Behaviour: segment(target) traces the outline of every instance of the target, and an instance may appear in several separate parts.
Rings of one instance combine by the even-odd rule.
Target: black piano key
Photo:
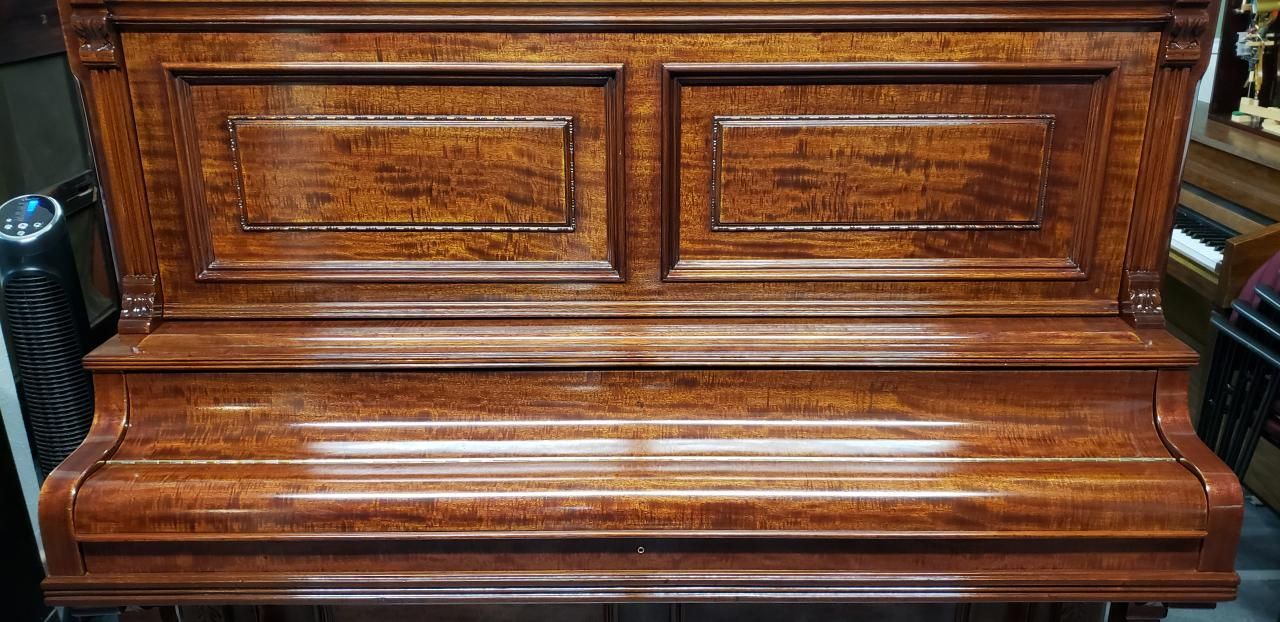
[[[1183,207],[1179,207],[1175,212],[1175,227],[1190,237],[1199,241],[1219,252],[1225,250],[1226,241],[1238,234]]]
[[[1225,241],[1231,237],[1219,231],[1195,222],[1182,230],[1195,239],[1210,245],[1217,244],[1221,244],[1225,245]]]

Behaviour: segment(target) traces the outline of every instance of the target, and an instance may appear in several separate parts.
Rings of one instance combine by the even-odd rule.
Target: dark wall
[[[75,175],[89,168],[88,148],[78,95],[63,53],[0,64],[0,201],[12,196],[42,189]]]
[[[4,582],[4,602],[0,606],[3,612],[3,619],[15,622],[36,622],[44,619],[49,609],[43,605],[43,599],[39,584],[44,574],[15,469],[9,445],[4,440],[3,428],[4,422],[0,418],[0,547],[5,553],[0,556],[0,576]]]
[[[67,65],[53,0],[0,0],[0,99],[0,201],[19,194],[41,190],[79,174],[90,167],[89,151],[78,93]],[[38,585],[44,575],[10,447],[0,433],[0,551],[0,578],[5,596],[0,619],[16,622],[37,622],[45,619],[48,612]]]

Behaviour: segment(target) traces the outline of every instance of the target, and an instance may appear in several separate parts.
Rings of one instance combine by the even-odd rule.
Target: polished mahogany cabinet
[[[40,504],[52,602],[69,605],[716,601],[1212,601],[1232,598],[1242,495],[1233,475],[1194,437],[1186,407],[1186,371],[1196,356],[1164,331],[1159,289],[1194,85],[1206,62],[1215,6],[1199,0],[944,0],[926,5],[905,0],[487,0],[63,0],[65,33],[90,114],[125,300],[119,335],[86,359],[95,376],[97,417],[90,439],[47,481]]]

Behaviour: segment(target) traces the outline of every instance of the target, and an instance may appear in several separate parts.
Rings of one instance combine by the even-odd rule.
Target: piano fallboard
[[[265,323],[239,343],[192,348],[171,325],[128,346],[120,337],[94,356],[99,414],[92,438],[45,487],[46,532],[59,535],[49,561],[57,573],[46,585],[53,603],[91,603],[106,595],[116,602],[273,602],[376,597],[392,601],[717,599],[908,598],[948,600],[969,589],[991,598],[1064,600],[1113,598],[1205,600],[1230,596],[1236,582],[1230,566],[1235,536],[1218,528],[1240,512],[1238,485],[1224,468],[1192,441],[1176,369],[1187,352],[1153,331],[1135,332],[1116,319],[1085,322],[1086,332],[1056,332],[1035,319],[1007,321],[996,334],[988,321],[923,322],[920,326],[948,327],[957,346],[922,369],[880,369],[852,363],[881,337],[910,325],[829,324],[843,331],[844,367],[825,370],[783,361],[812,347],[794,339],[774,342],[770,369],[691,361],[664,336],[622,323],[611,336],[652,369],[573,366],[512,369],[501,356],[520,356],[518,342],[498,346],[505,325],[469,326],[469,344],[487,344],[488,361],[468,369],[414,368],[452,328],[430,324],[406,325],[382,343],[372,337],[337,350],[326,347],[357,326]],[[1111,369],[1032,366],[1019,370],[975,367],[966,361],[1035,341],[1048,349],[1070,334],[1060,350],[1130,365]],[[711,342],[764,324],[744,322],[690,324],[679,336],[688,343]],[[308,344],[313,367],[307,369],[252,347],[257,344]],[[608,338],[562,334],[560,353],[587,346],[609,349]],[[365,355],[398,353],[398,371],[358,362]],[[179,352],[188,360],[157,371],[149,362]],[[298,591],[302,578],[328,587]],[[523,325],[525,336],[556,326]]]

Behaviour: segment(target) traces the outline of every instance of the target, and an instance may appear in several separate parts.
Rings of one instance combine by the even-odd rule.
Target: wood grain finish
[[[46,595],[56,604],[852,601],[1211,601],[1233,597],[1240,487],[1186,426],[1184,371],[1196,357],[1160,327],[1159,287],[1184,103],[1205,56],[1204,2],[985,0],[922,6],[902,0],[492,1],[62,0],[66,39],[87,96],[126,299],[120,334],[86,359],[98,382],[97,420],[90,441],[49,478],[40,509],[51,562]]]
[[[1062,392],[1005,394],[1000,374],[967,371],[924,371],[910,375],[876,370],[851,373],[764,370],[735,372],[593,371],[434,373],[390,372],[373,377],[361,372],[182,374],[138,374],[130,390],[130,432],[111,460],[136,461],[410,461],[440,462],[443,469],[486,471],[488,459],[521,463],[559,457],[582,462],[581,472],[609,473],[612,460],[651,459],[655,474],[666,470],[665,459],[721,458],[724,462],[751,461],[767,472],[783,473],[796,466],[762,464],[770,458],[798,460],[825,456],[832,462],[899,458],[1001,460],[1171,460],[1159,437],[1140,435],[1151,423],[1148,372],[1014,372],[1011,378],[1038,387],[1057,382]],[[369,395],[393,395],[414,408],[392,411],[369,403]],[[285,379],[299,395],[282,395],[272,384]],[[988,434],[990,428],[1003,430],[998,438]],[[236,439],[236,430],[254,431]]]
[[[1233,197],[1241,206],[1269,217],[1277,214],[1272,192],[1280,192],[1280,175],[1275,168],[1242,158],[1222,155],[1215,147],[1195,141],[1188,143],[1188,155],[1183,175],[1186,182],[1215,194]],[[1243,179],[1251,180],[1250,185],[1238,181]]]
[[[63,21],[69,66],[81,87],[86,119],[95,128],[89,134],[95,164],[99,166],[97,177],[104,193],[103,206],[112,225],[107,228],[113,251],[113,261],[123,289],[131,283],[150,281],[144,293],[152,302],[151,311],[145,320],[121,314],[120,331],[145,332],[163,315],[157,277],[158,268],[140,161],[136,128],[128,84],[118,53],[119,35],[106,8],[99,2],[73,4],[70,0],[58,0],[59,12]]]
[[[331,0],[325,4],[349,7],[343,12],[264,11],[260,6],[238,4],[233,0],[205,0],[197,4],[175,0],[148,0],[141,3],[123,3],[113,8],[118,22],[160,29],[196,25],[226,29],[251,23],[269,23],[279,29],[408,26],[421,30],[473,30],[557,32],[607,31],[645,31],[706,32],[826,30],[885,27],[921,29],[919,12],[909,3],[883,0],[867,5],[841,0],[700,0],[673,5],[661,0],[593,0],[587,5],[560,2],[512,0],[478,3],[474,0],[409,0],[397,6],[367,6],[357,0]],[[1168,6],[1163,3],[1119,3],[1108,0],[1086,0],[1067,6],[1048,0],[980,2],[947,2],[947,11],[934,15],[925,28],[955,29],[978,22],[1048,29],[1068,26],[1102,28],[1119,25],[1154,30],[1166,29],[1172,20]],[[104,0],[81,0],[86,5],[99,5]],[[175,4],[185,4],[183,12],[172,10]]]
[[[917,601],[952,602],[959,600],[1038,602],[1055,597],[1089,602],[1110,597],[1175,602],[1185,599],[1226,599],[1233,593],[1234,575],[1184,576],[1162,581],[1149,574],[1094,570],[1085,572],[1052,572],[1052,591],[1026,588],[1026,572],[991,572],[976,578],[955,578],[928,572],[940,559],[916,554],[905,579],[868,573],[758,572],[750,577],[764,587],[745,584],[741,576],[730,573],[707,572],[639,571],[620,579],[593,573],[557,573],[553,571],[518,573],[468,572],[462,580],[454,573],[405,575],[296,574],[283,578],[265,573],[247,573],[210,584],[208,572],[167,573],[140,588],[137,575],[89,576],[46,583],[46,593],[54,593],[60,602],[83,604],[99,602],[105,597],[133,604],[181,600],[186,604],[256,603],[260,604],[368,602],[373,597],[383,604],[438,603],[465,605],[482,598],[492,602],[551,603],[590,599],[594,602],[635,602],[647,600],[666,602],[884,602]],[[753,550],[743,557],[720,558],[727,563],[750,564],[758,555]],[[962,557],[972,552],[947,548],[948,557]],[[325,586],[299,595],[297,585]],[[1188,593],[1186,583],[1193,579],[1203,587]],[[232,563],[261,555],[228,558]],[[608,551],[621,555],[623,544]],[[480,554],[492,560],[495,553],[486,551]]]
[[[237,177],[242,228],[249,230],[313,230],[530,231],[574,231],[575,225],[573,170],[573,121],[571,117],[325,116],[324,115],[233,117],[227,121]],[[517,161],[509,153],[526,159]]]
[[[1231,531],[1230,526],[1239,525],[1243,518],[1243,492],[1239,482],[1231,473],[1229,468],[1210,451],[1195,434],[1184,397],[1189,379],[1188,372],[1161,372],[1157,385],[1156,404],[1157,425],[1169,449],[1202,481],[1209,504],[1208,528],[1220,530],[1226,537],[1203,547],[1199,566],[1201,570],[1233,569],[1239,534]]]
[[[1113,464],[931,464],[923,459],[907,464],[812,465],[775,471],[751,461],[672,463],[645,479],[641,490],[622,473],[651,470],[649,464],[588,465],[560,464],[541,469],[537,463],[472,469],[431,465],[232,464],[216,468],[128,463],[104,466],[77,495],[86,509],[76,513],[79,540],[215,539],[221,543],[266,534],[266,539],[287,539],[293,531],[310,538],[344,539],[343,534],[431,534],[442,538],[529,537],[617,537],[634,533],[659,537],[745,537],[776,532],[790,535],[847,538],[879,534],[957,538],[1026,532],[1045,537],[1113,536],[1138,521],[1146,526],[1138,535],[1204,536],[1203,493],[1197,481],[1177,464],[1133,461],[1118,472]],[[1042,497],[1043,481],[1061,481],[1051,502]],[[376,499],[377,511],[359,519],[352,515]],[[1122,497],[1130,509],[1120,517],[1109,508]],[[1144,481],[1144,488],[1133,490],[1133,481]]]
[[[610,65],[449,64],[431,63],[322,65],[273,63],[164,64],[165,85],[177,115],[174,122],[183,174],[185,236],[191,244],[169,251],[192,256],[196,283],[212,281],[620,281],[622,258],[616,157],[619,67]],[[277,291],[279,284],[262,284],[263,291]]]
[[[86,358],[86,366],[96,371],[200,369],[393,368],[636,366],[797,367],[1054,367],[1186,368],[1196,362],[1195,352],[1164,331],[1139,331],[1114,318],[1081,318],[945,319],[901,321],[869,318],[858,322],[818,322],[810,320],[701,321],[639,320],[579,322],[526,320],[483,323],[471,321],[385,324],[362,322],[171,322],[147,336],[122,336],[111,340]]]
[[[483,572],[500,556],[505,571],[550,573],[608,585],[644,571],[698,581],[697,573],[739,573],[748,558],[753,572],[827,572],[818,585],[870,579],[869,572],[914,572],[932,559],[965,558],[966,572],[1092,571],[1103,574],[1139,564],[1149,572],[1142,589],[1181,583],[1176,570],[1194,563],[1206,531],[1206,495],[1200,479],[1165,448],[1153,425],[1154,372],[1112,371],[943,372],[673,371],[394,373],[367,370],[346,372],[130,375],[128,432],[77,494],[76,531],[90,574],[216,572],[230,563],[247,581],[290,572],[351,573],[371,568],[427,581],[435,573]],[[359,589],[379,589],[358,576],[347,577]],[[922,557],[920,538],[938,543]],[[203,589],[218,589],[207,581],[187,578]],[[1009,381],[1028,390],[1007,392]],[[634,585],[630,597],[649,592]]]
[[[730,376],[704,372],[483,373],[481,374],[260,374],[135,376],[129,432],[110,460],[83,485],[76,520],[80,539],[180,540],[215,535],[218,540],[363,537],[366,532],[448,533],[448,538],[587,537],[633,533],[655,536],[801,534],[845,538],[901,532],[1006,537],[1022,531],[1078,537],[1121,535],[1140,523],[1144,532],[1178,537],[1202,535],[1204,494],[1197,479],[1174,461],[1150,430],[1152,374],[1028,373],[1021,374],[742,372]],[[371,395],[393,396],[412,410],[392,410],[389,399],[368,402]],[[1033,390],[1008,396],[1001,387],[1011,380]],[[1061,398],[1041,399],[1048,385],[1062,391]],[[1125,512],[1109,509],[1116,498],[1125,498]],[[281,383],[293,389],[288,397],[273,389]],[[1095,392],[1104,376],[1112,390]],[[378,510],[359,515],[372,499]],[[1001,428],[1000,439],[981,433]],[[1049,437],[1060,447],[1034,442]]]
[[[39,509],[40,523],[44,538],[46,563],[50,574],[76,575],[85,573],[81,552],[76,542],[75,528],[73,523],[76,497],[85,478],[99,467],[118,445],[127,424],[128,404],[124,376],[116,374],[95,376],[95,418],[87,438],[55,471],[50,473],[42,485]]]
[[[1183,162],[1197,85],[1209,61],[1214,32],[1210,24],[1218,15],[1220,4],[1217,0],[1175,0],[1172,9],[1172,18],[1162,38],[1163,59],[1153,79],[1152,99],[1165,104],[1151,108],[1146,126],[1148,130],[1143,149],[1142,169],[1147,172],[1139,181],[1134,202],[1122,295],[1121,313],[1136,326],[1159,327],[1164,325],[1163,310],[1159,304],[1159,280],[1168,259],[1168,249]]]
[[[1040,226],[1052,143],[1053,116],[870,115],[810,116],[722,116],[713,118],[710,209],[712,231],[909,230],[955,228],[1034,228]]]
[[[178,124],[163,109],[139,104],[134,111],[148,128],[139,132],[149,189],[163,263],[164,314],[177,319],[235,317],[333,317],[337,308],[370,316],[457,317],[516,315],[559,316],[704,313],[750,315],[759,301],[777,302],[775,313],[873,315],[987,313],[994,305],[1011,314],[1108,314],[1118,309],[1121,264],[1158,36],[1152,32],[937,32],[707,33],[692,47],[679,33],[307,32],[281,37],[245,32],[156,32],[145,29],[123,33],[131,53],[129,80],[137,102],[163,101],[189,84],[190,121]],[[701,100],[707,109],[683,133],[696,155],[681,160],[682,171],[706,161],[693,185],[705,196],[710,183],[710,122],[715,115],[969,114],[988,115],[1056,115],[1042,229],[1028,230],[784,233],[785,243],[755,232],[721,232],[717,242],[742,263],[712,265],[697,283],[665,279],[663,254],[676,214],[662,214],[668,184],[681,178],[663,152],[662,133],[672,131],[675,97],[663,68],[690,75],[705,64],[710,75],[730,74],[736,82],[772,81],[773,86],[689,86],[678,99],[684,116]],[[579,196],[579,232],[519,236],[473,232],[351,232],[239,231],[225,125],[228,116],[274,114],[354,113],[575,116],[575,181]],[[610,222],[619,235],[610,278],[607,267],[564,267],[561,261],[603,261],[607,248],[571,243]],[[592,136],[615,136],[616,176],[604,179],[603,153],[584,146]],[[583,194],[593,187],[616,188],[608,213],[592,212]],[[711,227],[705,198],[679,211],[699,231]],[[750,262],[774,248],[765,258],[801,262],[770,274]],[[201,222],[226,243],[200,252]],[[682,260],[696,261],[692,229],[681,232]],[[164,172],[192,146],[184,179]],[[439,261],[404,262],[406,251],[434,253]],[[463,276],[450,262],[455,260],[483,262]],[[217,218],[198,216],[203,203]],[[414,85],[421,80],[449,82],[443,85]]]
[[[1106,154],[1105,120],[1112,114],[1115,65],[922,64],[668,65],[667,109],[669,113],[668,184],[680,184],[669,192],[667,281],[827,280],[831,281],[1084,280],[1089,277],[1091,254],[1097,235],[1098,156]],[[995,117],[1006,123],[986,123],[987,143],[997,140],[1012,153],[995,158],[982,157],[985,172],[956,164],[965,158],[965,138],[933,139],[844,133],[840,147],[859,158],[883,158],[883,173],[853,170],[857,182],[849,187],[803,188],[806,166],[821,168],[832,146],[814,135],[804,140],[800,168],[795,158],[780,164],[785,175],[769,175],[769,165],[753,162],[754,177],[764,184],[751,190],[761,203],[784,206],[764,224],[724,227],[719,195],[725,192],[721,157],[731,134],[718,119],[763,109],[782,116],[792,128],[821,122],[804,112],[842,113],[834,118],[857,119],[856,113],[898,119],[895,127],[949,127],[960,133]],[[921,186],[900,187],[887,175],[911,176],[913,167],[954,184],[971,222],[947,222],[947,208],[930,205],[929,214],[941,220],[911,225],[893,219],[852,227],[789,219],[786,205],[795,195],[886,203],[897,209],[920,211],[912,201],[931,201]],[[1024,214],[1008,223],[982,222],[984,212],[972,206],[993,204]],[[1042,119],[1029,138],[1018,133],[1017,118]],[[913,157],[878,155],[887,143],[912,152]],[[748,144],[743,149],[777,160],[770,150]],[[1025,287],[1023,297],[1033,298],[1045,283]],[[787,149],[787,141],[772,136],[773,148]],[[1019,159],[1019,168],[999,164]]]

